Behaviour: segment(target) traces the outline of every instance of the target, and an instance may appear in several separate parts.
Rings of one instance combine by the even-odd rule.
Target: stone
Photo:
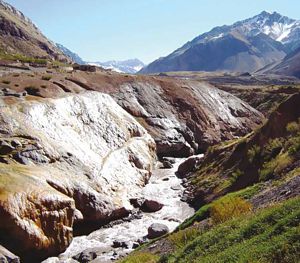
[[[5,141],[1,141],[0,144],[0,154],[5,155],[11,153],[15,148],[11,145]]]
[[[162,209],[163,205],[164,204],[159,203],[158,201],[152,200],[145,200],[141,208],[142,211],[144,212],[153,213],[151,212],[156,212]]]
[[[131,206],[132,204],[134,208],[138,208],[142,207],[143,203],[144,205],[145,199],[146,198],[131,198],[130,200]]]
[[[168,233],[169,233],[169,229],[166,225],[158,223],[153,223],[148,229],[148,236],[146,236],[150,239],[154,239],[162,236]]]
[[[12,253],[8,250],[2,246],[0,244],[0,262],[3,263],[20,263],[20,258]]]
[[[187,175],[195,170],[203,157],[203,155],[198,155],[200,156],[193,156],[187,159],[179,165],[178,169],[176,173],[180,178],[183,178],[187,176]]]
[[[113,243],[112,247],[115,248],[123,248],[128,249],[129,247],[129,246],[128,242],[124,241],[120,241],[117,240],[113,241]]]
[[[87,249],[73,257],[73,259],[81,263],[87,263],[97,258],[97,252],[96,254],[95,249]]]
[[[16,148],[19,147],[23,146],[22,145],[22,143],[18,140],[17,139],[13,139],[11,142],[11,145]]]
[[[135,249],[139,247],[141,245],[137,242],[133,242],[132,247],[132,249]]]
[[[171,189],[175,191],[177,191],[181,190],[181,187],[179,186],[171,186]]]
[[[169,169],[173,168],[173,164],[169,161],[167,160],[163,160],[162,164],[163,162],[163,168],[168,169]]]

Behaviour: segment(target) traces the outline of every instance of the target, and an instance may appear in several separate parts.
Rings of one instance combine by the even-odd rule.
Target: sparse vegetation
[[[248,150],[247,155],[248,159],[250,163],[252,163],[259,158],[259,156],[261,149],[259,145],[254,145]]]
[[[120,263],[140,263],[145,262],[150,263],[154,263],[158,262],[159,258],[159,256],[150,253],[142,252],[134,252],[123,260],[120,261]]]
[[[236,182],[237,179],[244,175],[244,172],[239,169],[238,169],[232,173],[230,177],[231,184],[235,182]]]
[[[11,82],[12,81],[6,80],[2,80],[2,83],[5,84],[9,85]]]
[[[50,75],[44,75],[43,77],[42,75],[42,80],[48,81],[51,80],[52,76]]]
[[[44,65],[48,64],[46,59],[34,58],[25,56],[21,54],[9,54],[2,52],[0,52],[0,59],[4,60],[13,61],[19,61],[25,63],[34,63]]]
[[[190,227],[171,234],[171,235],[168,236],[168,240],[172,243],[172,245],[176,246],[176,248],[182,248],[187,245],[190,241],[196,238],[201,232],[197,227]]]
[[[252,205],[247,201],[239,197],[234,197],[230,196],[226,198],[223,198],[213,203],[210,209],[210,215],[212,219],[212,220],[215,224],[222,223],[230,219],[240,216],[249,212],[252,210]]]

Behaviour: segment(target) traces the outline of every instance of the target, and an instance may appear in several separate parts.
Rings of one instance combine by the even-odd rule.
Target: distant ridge
[[[300,44],[300,21],[283,16],[276,12],[271,13],[264,11],[260,14],[248,19],[234,23],[233,25],[216,27],[210,31],[199,36],[184,45],[169,55],[165,57],[158,59],[142,69],[139,73],[154,73],[172,71],[215,71],[219,70],[230,71],[246,71],[253,72],[271,63],[277,62],[281,60],[289,53],[297,48]]]

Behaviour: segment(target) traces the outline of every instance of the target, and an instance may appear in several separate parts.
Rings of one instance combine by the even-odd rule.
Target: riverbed
[[[195,211],[185,202],[181,198],[185,189],[182,185],[182,179],[178,178],[175,174],[181,162],[185,160],[177,158],[171,169],[155,168],[149,182],[142,190],[140,196],[146,199],[157,201],[163,205],[162,209],[154,213],[140,213],[139,218],[128,221],[124,221],[109,228],[102,228],[93,232],[88,235],[75,237],[67,250],[57,258],[47,259],[46,263],[66,262],[83,251],[88,250],[87,254],[91,252],[97,254],[97,258],[92,261],[93,263],[112,262],[124,255],[131,252],[147,234],[147,230],[150,225],[154,223],[160,223],[166,225],[172,232],[182,222],[187,218],[193,215]],[[114,241],[123,244],[123,247],[118,247],[114,248]]]

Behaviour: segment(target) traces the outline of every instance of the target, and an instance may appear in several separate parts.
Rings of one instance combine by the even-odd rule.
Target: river
[[[150,225],[154,223],[160,223],[166,225],[172,232],[182,222],[189,217],[195,212],[187,203],[181,200],[184,190],[182,184],[182,180],[175,175],[178,167],[185,159],[177,158],[171,169],[154,169],[153,173],[148,184],[142,190],[141,196],[147,199],[157,201],[165,206],[160,211],[153,213],[141,213],[138,219],[134,219],[130,221],[125,221],[108,228],[102,228],[93,232],[88,235],[74,237],[73,241],[66,251],[57,258],[50,258],[43,263],[73,262],[69,259],[87,249],[97,253],[97,258],[91,262],[96,263],[113,262],[121,256],[133,251],[134,244],[137,244],[137,240],[142,239],[147,235],[147,230]],[[125,244],[128,248],[123,247],[113,248],[113,243],[116,241]]]

